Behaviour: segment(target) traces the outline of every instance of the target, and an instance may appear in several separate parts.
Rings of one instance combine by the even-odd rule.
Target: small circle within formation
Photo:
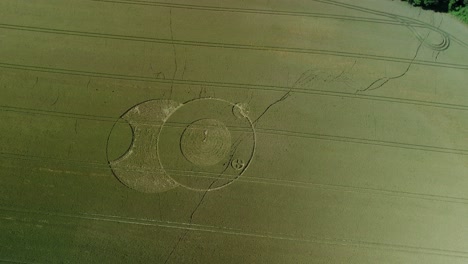
[[[250,111],[248,105],[244,103],[238,103],[234,105],[232,109],[232,113],[238,118],[244,118],[248,116]]]
[[[236,170],[242,170],[245,166],[245,162],[241,159],[236,159],[232,161],[231,166]]]
[[[225,125],[220,121],[213,119],[202,119],[192,123],[186,128],[181,137],[181,150],[185,158],[192,163],[199,166],[211,166],[216,164],[223,160],[231,150],[231,136],[229,131]]]

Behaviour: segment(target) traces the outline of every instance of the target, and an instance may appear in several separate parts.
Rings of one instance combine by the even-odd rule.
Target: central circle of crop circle
[[[229,131],[225,125],[220,121],[213,119],[203,119],[194,122],[186,128],[181,137],[180,147],[183,154],[186,159],[194,164],[201,166],[211,166],[217,164],[225,158],[231,149],[231,136]]]

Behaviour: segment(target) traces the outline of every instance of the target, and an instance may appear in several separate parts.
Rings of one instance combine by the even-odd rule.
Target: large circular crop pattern
[[[116,123],[111,131],[107,145],[108,161],[113,173],[123,184],[137,191],[151,193],[167,191],[179,186],[198,191],[209,191],[219,189],[229,185],[241,176],[249,166],[253,157],[256,145],[256,137],[254,128],[244,104],[235,104],[222,99],[212,98],[200,98],[181,104],[168,100],[150,100],[134,106],[124,113]],[[131,142],[127,148],[123,142]],[[127,132],[130,126],[131,133]],[[131,136],[131,140],[125,139]]]
[[[234,113],[243,113],[242,109],[236,110],[239,106],[230,102],[220,99],[207,98],[198,99],[185,103],[170,116],[163,125],[159,135],[158,155],[161,162],[161,167],[177,182],[184,187],[195,190],[213,190],[221,188],[230,184],[245,172],[251,162],[255,148],[255,132],[250,118],[246,115],[238,115]],[[242,162],[243,166],[233,165]]]

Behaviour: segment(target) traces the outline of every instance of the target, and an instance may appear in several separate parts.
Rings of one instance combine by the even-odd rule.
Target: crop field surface
[[[374,263],[468,263],[468,26],[449,15],[417,8],[396,0],[252,0],[248,1],[182,0],[1,0],[0,5],[0,262],[13,263]]]

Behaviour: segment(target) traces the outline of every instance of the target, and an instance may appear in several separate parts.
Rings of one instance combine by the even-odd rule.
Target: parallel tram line
[[[307,138],[330,141],[342,142],[360,144],[407,149],[431,152],[452,154],[465,156],[468,155],[468,150],[464,149],[451,148],[419,144],[380,140],[334,135],[317,133],[292,131],[274,128],[268,128],[256,127],[255,129],[257,133],[276,135],[290,137],[294,137],[307,139]],[[127,121],[116,118],[102,116],[84,115],[75,114],[63,112],[45,111],[36,110],[24,108],[4,106],[0,106],[0,111],[31,115],[39,115],[73,119],[87,120],[94,121],[112,123],[119,122],[117,123],[128,124]],[[165,122],[165,126],[176,128],[184,128],[187,124],[169,122]],[[229,127],[230,130],[243,132],[241,131],[249,132],[249,128],[235,127]],[[152,126],[160,126],[161,122],[149,122],[141,124]]]
[[[370,95],[345,92],[323,90],[308,88],[302,88],[272,85],[268,85],[241,83],[235,83],[193,80],[181,79],[162,79],[151,77],[98,72],[65,69],[27,65],[4,63],[0,62],[0,68],[28,71],[79,76],[86,77],[94,77],[118,80],[135,81],[150,82],[154,83],[186,85],[199,85],[207,87],[265,91],[276,91],[285,92],[289,91],[300,94],[320,95],[365,100],[379,101],[396,103],[423,106],[460,110],[468,110],[468,105],[445,103],[412,99],[408,99],[386,96]]]
[[[375,10],[355,5],[343,3],[333,0],[311,0],[313,1],[336,6],[353,10],[355,10],[370,14],[378,15],[392,19],[395,19],[405,24],[404,21],[408,21],[411,23],[411,27],[422,27],[434,30],[448,37],[453,40],[460,45],[468,49],[468,44],[457,37],[442,30],[430,24],[410,17],[406,17],[393,14],[388,12],[380,11]]]
[[[6,24],[0,24],[0,28],[14,30],[44,33],[86,37],[110,39],[144,42],[157,43],[172,45],[205,47],[244,50],[248,50],[272,52],[285,52],[303,54],[323,55],[374,60],[401,63],[409,63],[427,66],[468,70],[468,65],[463,64],[449,63],[421,60],[406,58],[386,56],[349,52],[318,49],[303,48],[283,47],[279,46],[238,44],[232,43],[212,42],[170,39],[133,36],[90,32],[67,30],[48,28]]]
[[[245,84],[241,83],[212,82],[192,80],[182,80],[178,79],[172,80],[166,80],[143,76],[136,76],[108,73],[84,71],[37,66],[5,63],[0,63],[0,67],[21,70],[44,72],[53,73],[105,78],[138,81],[181,84],[236,88],[239,89],[255,89],[277,91],[287,91],[291,90],[298,93],[323,95],[391,102],[406,103],[416,105],[420,105],[467,110],[468,106],[464,105],[452,104],[410,99],[406,99],[393,97],[330,91],[316,89],[283,87],[283,86]],[[409,59],[365,54],[304,49],[288,48],[282,48],[278,51],[291,51],[306,52],[318,54],[334,55],[338,56],[380,60],[396,62],[417,64],[450,68],[464,69],[468,69],[468,65],[444,63]],[[92,37],[100,37],[122,39],[136,41],[155,41],[170,44],[175,42],[169,39],[158,39],[106,34],[61,30],[0,24],[0,28],[4,28],[20,30],[37,31],[48,33],[55,33],[76,35]],[[201,43],[205,45],[218,47],[237,48],[268,50],[277,48],[279,47],[263,47],[251,45],[238,45],[218,43]],[[182,45],[192,45],[191,41],[174,41]]]
[[[337,192],[344,192],[377,196],[388,196],[403,199],[413,199],[442,202],[452,204],[457,204],[468,205],[468,198],[451,196],[402,191],[370,187],[362,187],[347,185],[321,183],[273,178],[258,177],[252,175],[240,177],[237,175],[226,174],[220,175],[218,173],[199,171],[199,172],[167,168],[169,169],[158,169],[175,176],[188,177],[204,179],[223,179],[228,180],[236,178],[236,181],[252,184],[256,184],[274,186],[279,186],[285,188],[316,189]],[[80,173],[79,170],[86,169],[87,171],[91,169],[106,172],[110,172],[110,168],[107,163],[76,160],[60,158],[38,156],[23,154],[0,152],[0,157],[11,160],[23,160],[31,162],[40,162],[41,167],[31,164],[40,171],[70,174],[84,174],[88,175],[88,171]],[[120,167],[120,170],[150,173],[154,170],[148,169],[139,169],[126,167],[124,168]],[[59,168],[52,164],[68,165],[66,172]],[[89,176],[107,177],[107,174],[93,173]],[[109,173],[109,177],[114,177]]]
[[[227,7],[183,4],[152,1],[126,0],[91,0],[89,1],[108,3],[134,5],[151,6],[171,8],[178,9],[201,10],[205,11],[226,12],[232,13],[255,14],[270,15],[300,17],[323,18],[344,20],[375,23],[381,23],[391,25],[402,25],[401,22],[389,19],[384,19],[361,17],[342,15],[329,14],[310,12],[289,11],[279,10],[269,10],[257,8],[256,9],[250,8]],[[420,26],[424,26],[422,22]]]
[[[387,12],[379,11],[354,5],[342,3],[336,1],[320,0],[312,0],[321,3],[358,11],[369,14],[384,17],[388,19],[381,19],[366,17],[362,17],[341,15],[306,12],[275,10],[271,10],[258,8],[254,9],[250,8],[228,7],[198,5],[180,4],[154,1],[134,0],[90,0],[96,2],[133,5],[149,6],[173,8],[222,12],[232,12],[250,14],[278,15],[281,16],[293,16],[312,17],[333,19],[346,20],[360,22],[380,23],[390,25],[397,25],[404,26],[414,33],[413,28],[424,28],[432,30],[441,34],[446,37],[448,37],[464,47],[468,49],[468,44],[456,37],[428,23],[409,17],[401,16]]]
[[[461,69],[468,69],[468,65],[444,63],[415,60],[413,61],[409,59],[354,53],[338,52],[322,50],[301,49],[276,47],[267,47],[251,45],[243,45],[219,43],[201,42],[182,41],[167,39],[160,39],[108,34],[85,32],[44,28],[5,24],[0,24],[0,28],[41,32],[46,33],[53,33],[93,37],[120,39],[136,41],[142,41],[159,42],[167,44],[194,45],[206,45],[216,47],[269,50],[307,52],[321,54],[360,58],[382,60],[397,62],[418,64],[430,66],[449,67]],[[207,82],[191,80],[173,80],[174,83],[183,84],[189,84],[211,86],[225,86],[232,88],[248,89],[253,88],[265,90],[277,90],[279,91],[292,90],[297,93],[315,94],[382,101],[405,103],[417,105],[422,105],[467,110],[468,106],[462,105],[407,99],[391,97],[328,91],[315,89],[293,88],[277,86],[260,85],[214,82]],[[0,67],[6,68],[45,72],[77,75],[84,76],[93,76],[107,78],[167,83],[171,81],[141,76],[134,76],[95,72],[91,72],[62,69],[3,63],[0,63]],[[384,12],[378,12],[379,14]]]
[[[39,211],[27,209],[6,207],[5,205],[0,205],[0,210],[3,214],[34,215],[41,217],[53,217],[56,219],[64,219],[83,220],[113,223],[160,228],[189,230],[197,232],[222,234],[230,236],[238,236],[294,242],[312,244],[320,244],[364,248],[370,248],[384,250],[388,251],[403,252],[414,254],[433,255],[455,258],[468,259],[468,252],[463,251],[434,248],[406,245],[350,239],[344,238],[310,236],[298,237],[288,234],[268,232],[250,231],[245,231],[240,229],[220,226],[197,224],[190,224],[181,222],[165,221],[153,219],[145,219],[102,214],[74,213],[69,213],[49,211]],[[20,221],[22,220],[9,217],[9,221]]]

